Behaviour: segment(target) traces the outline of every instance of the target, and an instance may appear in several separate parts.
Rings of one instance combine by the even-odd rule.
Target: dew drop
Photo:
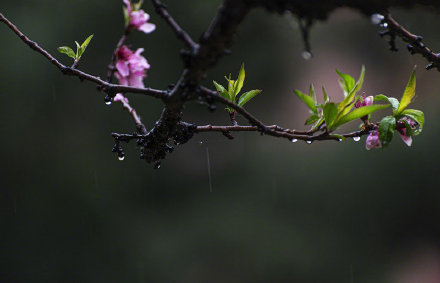
[[[376,24],[376,25],[381,23],[381,22],[384,18],[384,16],[380,14],[376,13],[377,14],[372,14],[370,20],[371,18],[371,22],[374,24]]]
[[[310,60],[312,57],[312,53],[306,50],[301,53],[303,54],[301,54],[303,59],[306,60]]]
[[[291,142],[294,143],[298,141],[297,139],[292,139]]]
[[[311,144],[313,142],[311,140],[307,140],[306,142],[307,144]]]
[[[125,156],[118,156],[118,158],[121,162],[122,161],[125,159]]]
[[[388,27],[388,23],[383,23],[379,25],[381,26],[379,27],[386,28]]]
[[[107,105],[111,105],[113,103],[110,101],[106,101],[105,104]]]
[[[360,136],[355,136],[357,137],[353,137],[353,140],[356,142],[360,141]]]

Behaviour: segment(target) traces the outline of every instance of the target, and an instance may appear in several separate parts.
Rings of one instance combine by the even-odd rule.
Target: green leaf
[[[418,135],[423,129],[424,123],[424,114],[422,111],[413,109],[405,109],[405,110],[401,112],[401,115],[405,116],[415,121],[419,125],[419,129],[416,131],[413,130],[414,135]]]
[[[136,11],[140,10],[141,7],[143,3],[143,0],[141,0],[137,3],[133,4],[133,10]]]
[[[228,82],[228,92],[231,99],[230,100],[234,102],[235,102],[235,97],[234,92],[235,94],[234,85],[235,81],[230,79],[230,78],[225,77]]]
[[[125,26],[129,26],[128,25],[130,21],[130,15],[128,14],[128,10],[126,6],[123,6],[123,10],[124,20]]]
[[[82,44],[80,48],[80,52],[79,57],[80,58],[86,49],[94,35],[93,34],[88,37],[86,39]]]
[[[399,107],[395,115],[399,115],[411,102],[415,95],[416,81],[416,68],[414,67],[407,85],[405,89],[404,93],[401,99]]]
[[[250,100],[257,95],[263,91],[261,90],[252,90],[250,91],[245,93],[241,95],[239,100],[238,103],[239,106],[242,106]]]
[[[317,100],[315,92],[314,86],[312,83],[309,88],[309,95],[313,100],[315,105],[317,104]]]
[[[365,73],[365,69],[364,65],[362,65],[361,72],[360,76],[357,82],[356,83],[356,84],[352,91],[353,91],[355,95],[356,93],[357,92],[362,88],[364,80]]]
[[[393,109],[393,113],[397,113],[396,112],[399,106],[399,102],[396,98],[390,97],[388,97],[384,95],[380,94],[381,95],[377,95],[374,97],[374,101],[386,101],[391,104],[391,105]]]
[[[75,41],[76,47],[77,45],[76,54],[76,59],[77,59],[81,56],[79,55],[80,53],[81,47],[77,41]]]
[[[320,117],[319,116],[317,113],[313,113],[305,122],[305,125],[309,125],[314,123],[314,122],[318,121]]]
[[[242,89],[245,78],[245,74],[244,63],[243,63],[240,70],[239,74],[234,86],[235,92],[234,91],[234,96],[236,96],[241,90]]]
[[[61,46],[63,47],[58,47],[57,50],[61,53],[65,54],[70,57],[74,59],[76,59],[76,56],[74,52],[71,48],[66,46]]]
[[[313,98],[306,94],[305,94],[298,90],[294,90],[295,94],[306,104],[309,109],[316,113],[317,111]]]
[[[333,103],[328,103],[324,105],[323,109],[323,113],[324,119],[328,129],[331,130],[332,130],[332,125],[334,121],[338,114],[338,108],[337,104]]]
[[[340,71],[336,69],[337,74],[343,79],[338,81],[341,87],[344,92],[344,96],[346,96],[350,93],[353,88],[355,84],[355,79],[351,76],[347,74],[341,73]]]
[[[323,85],[322,87],[323,96],[324,100],[324,104],[328,103],[330,100],[330,98],[327,93]]]
[[[379,127],[379,138],[381,142],[383,147],[384,147],[388,146],[391,141],[393,137],[396,125],[396,121],[395,117],[391,116],[385,116],[381,121]]]
[[[322,115],[311,129],[312,130],[314,130],[320,126],[324,121],[324,117]]]
[[[214,85],[216,88],[219,94],[223,97],[228,100],[230,100],[229,94],[225,88],[221,85],[219,84],[215,81],[213,81]]]
[[[356,119],[358,119],[370,114],[378,110],[380,110],[388,107],[391,105],[371,105],[362,107],[355,109],[349,113],[343,116],[334,123],[333,128],[335,129],[340,126]]]
[[[365,72],[365,67],[362,65],[361,73],[359,79],[356,83],[354,87],[350,90],[349,94],[345,97],[343,101],[339,103],[338,108],[338,119],[346,114],[352,109],[355,98],[356,93],[360,90],[363,84]]]

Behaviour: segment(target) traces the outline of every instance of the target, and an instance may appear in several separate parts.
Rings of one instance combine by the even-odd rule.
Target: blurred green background
[[[310,83],[325,85],[331,97],[337,100],[343,97],[337,82],[335,68],[358,77],[362,63],[367,67],[364,90],[368,95],[381,93],[400,98],[413,67],[417,65],[417,98],[412,107],[424,110],[427,121],[423,132],[409,149],[397,136],[389,149],[365,151],[365,136],[361,141],[294,143],[253,133],[240,133],[232,142],[217,133],[198,135],[167,158],[158,171],[140,160],[133,142],[126,146],[126,159],[121,163],[112,151],[111,132],[130,133],[136,130],[131,119],[118,103],[107,107],[93,84],[64,76],[44,58],[25,45],[4,25],[0,25],[0,111],[1,277],[3,282],[439,282],[440,275],[440,191],[438,185],[440,154],[438,144],[440,93],[439,72],[424,70],[425,61],[419,56],[410,56],[402,42],[398,40],[399,53],[392,53],[368,18],[353,10],[340,9],[331,14],[328,21],[315,23],[310,37],[315,58],[306,62],[301,56],[303,45],[296,22],[287,15],[274,15],[260,9],[251,12],[240,27],[230,56],[224,57],[208,75],[204,85],[211,87],[212,78],[222,83],[224,74],[236,75],[242,62],[246,64],[245,90],[259,88],[265,91],[246,107],[264,122],[301,130],[308,113],[291,90],[295,88],[305,91]],[[104,77],[111,53],[123,30],[122,1],[17,1],[3,0],[0,5],[0,11],[32,39],[67,64],[70,59],[56,52],[56,47],[84,40],[91,32],[95,35],[80,64],[80,69]],[[145,47],[144,53],[152,67],[145,82],[147,86],[163,89],[178,79],[183,68],[178,53],[182,46],[162,19],[155,15],[150,2],[143,4],[158,29],[149,36],[135,31],[129,41],[133,48]],[[169,11],[196,40],[205,31],[221,0],[167,1]],[[391,10],[396,19],[413,32],[424,36],[426,44],[434,50],[440,50],[439,16],[425,7],[412,10]],[[228,117],[222,106],[213,114],[199,104],[187,104],[184,116],[185,121],[201,124],[228,124]],[[148,127],[152,126],[163,108],[159,101],[138,95],[128,95],[130,100]],[[210,161],[212,192],[209,183],[207,153]]]

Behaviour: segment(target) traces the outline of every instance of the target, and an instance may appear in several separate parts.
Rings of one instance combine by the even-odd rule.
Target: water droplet
[[[298,141],[297,139],[292,139],[291,142],[294,143]]]
[[[155,169],[159,169],[161,167],[161,163],[160,162],[156,162],[156,164],[155,162],[153,166],[154,168]]]
[[[311,140],[307,140],[306,142],[307,144],[311,144],[313,142]]]
[[[111,105],[113,103],[110,101],[106,101],[105,104],[107,105]]]
[[[360,141],[361,137],[360,139],[360,136],[355,136],[357,137],[353,137],[353,140],[357,142]]]
[[[384,18],[384,16],[380,14],[379,14],[375,13],[377,14],[372,14],[370,20],[371,18],[371,22],[374,24],[376,24],[376,25],[381,23],[381,22]]]
[[[203,141],[199,141],[199,144],[202,145],[203,143]]]
[[[385,22],[385,23],[380,24],[380,27],[385,28],[389,27],[388,26],[388,23]]]
[[[306,50],[301,53],[303,54],[301,54],[303,59],[306,60],[310,60],[312,57],[312,53]]]
[[[125,159],[125,156],[118,156],[118,158],[121,162],[122,161]]]
[[[342,139],[338,139],[338,142],[342,142]]]

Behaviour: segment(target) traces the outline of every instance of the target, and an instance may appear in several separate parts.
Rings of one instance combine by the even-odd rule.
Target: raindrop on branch
[[[360,141],[361,137],[360,139],[360,136],[355,136],[357,137],[353,137],[353,140],[356,142]]]
[[[121,162],[122,161],[125,159],[125,156],[118,156],[118,158]]]
[[[313,142],[311,140],[307,140],[306,142],[307,144],[311,144]]]
[[[380,27],[385,28],[389,27],[388,26],[388,23],[384,22],[385,23],[381,23],[380,26]]]
[[[294,143],[298,141],[297,139],[292,139],[291,142]]]

